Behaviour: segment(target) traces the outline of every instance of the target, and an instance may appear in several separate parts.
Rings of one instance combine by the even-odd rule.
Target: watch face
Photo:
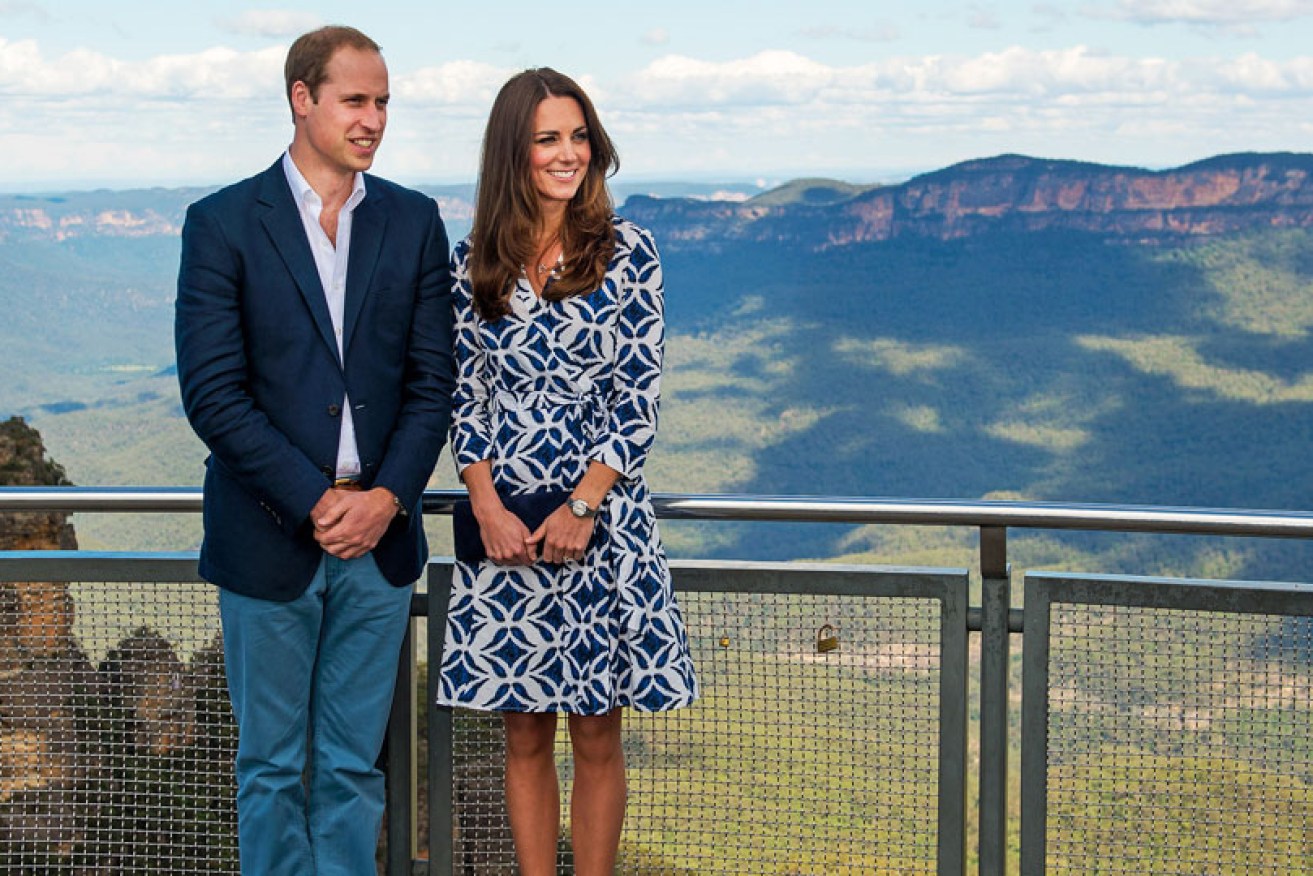
[[[587,503],[580,499],[573,499],[569,502],[572,513],[577,517],[587,517],[588,509]]]

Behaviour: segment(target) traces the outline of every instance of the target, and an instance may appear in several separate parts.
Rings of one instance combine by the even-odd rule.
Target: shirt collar
[[[290,150],[283,153],[282,165],[286,179],[299,206],[311,205],[322,208],[322,200],[305,179],[291,158]],[[358,171],[354,177],[353,190],[343,207],[343,212],[352,212],[365,197],[366,192],[364,175]]]

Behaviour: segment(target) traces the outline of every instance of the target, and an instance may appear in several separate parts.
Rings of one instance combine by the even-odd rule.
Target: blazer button
[[[330,404],[327,409],[328,415],[332,417],[337,417],[340,413],[340,406],[336,404]]]
[[[332,480],[335,476],[335,468],[325,465],[320,467],[320,472],[326,477]]]

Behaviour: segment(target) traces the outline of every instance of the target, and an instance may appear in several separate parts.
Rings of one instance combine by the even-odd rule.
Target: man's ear
[[[291,104],[294,115],[298,117],[303,117],[307,115],[314,100],[308,87],[303,81],[298,80],[293,85],[291,91]]]

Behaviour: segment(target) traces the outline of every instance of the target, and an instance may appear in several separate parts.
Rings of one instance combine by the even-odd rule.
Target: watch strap
[[[573,495],[569,498],[568,503],[574,516],[582,518],[594,518],[598,512],[598,508],[590,505],[584,500]],[[576,508],[582,506],[585,510],[583,514],[578,513]]]

